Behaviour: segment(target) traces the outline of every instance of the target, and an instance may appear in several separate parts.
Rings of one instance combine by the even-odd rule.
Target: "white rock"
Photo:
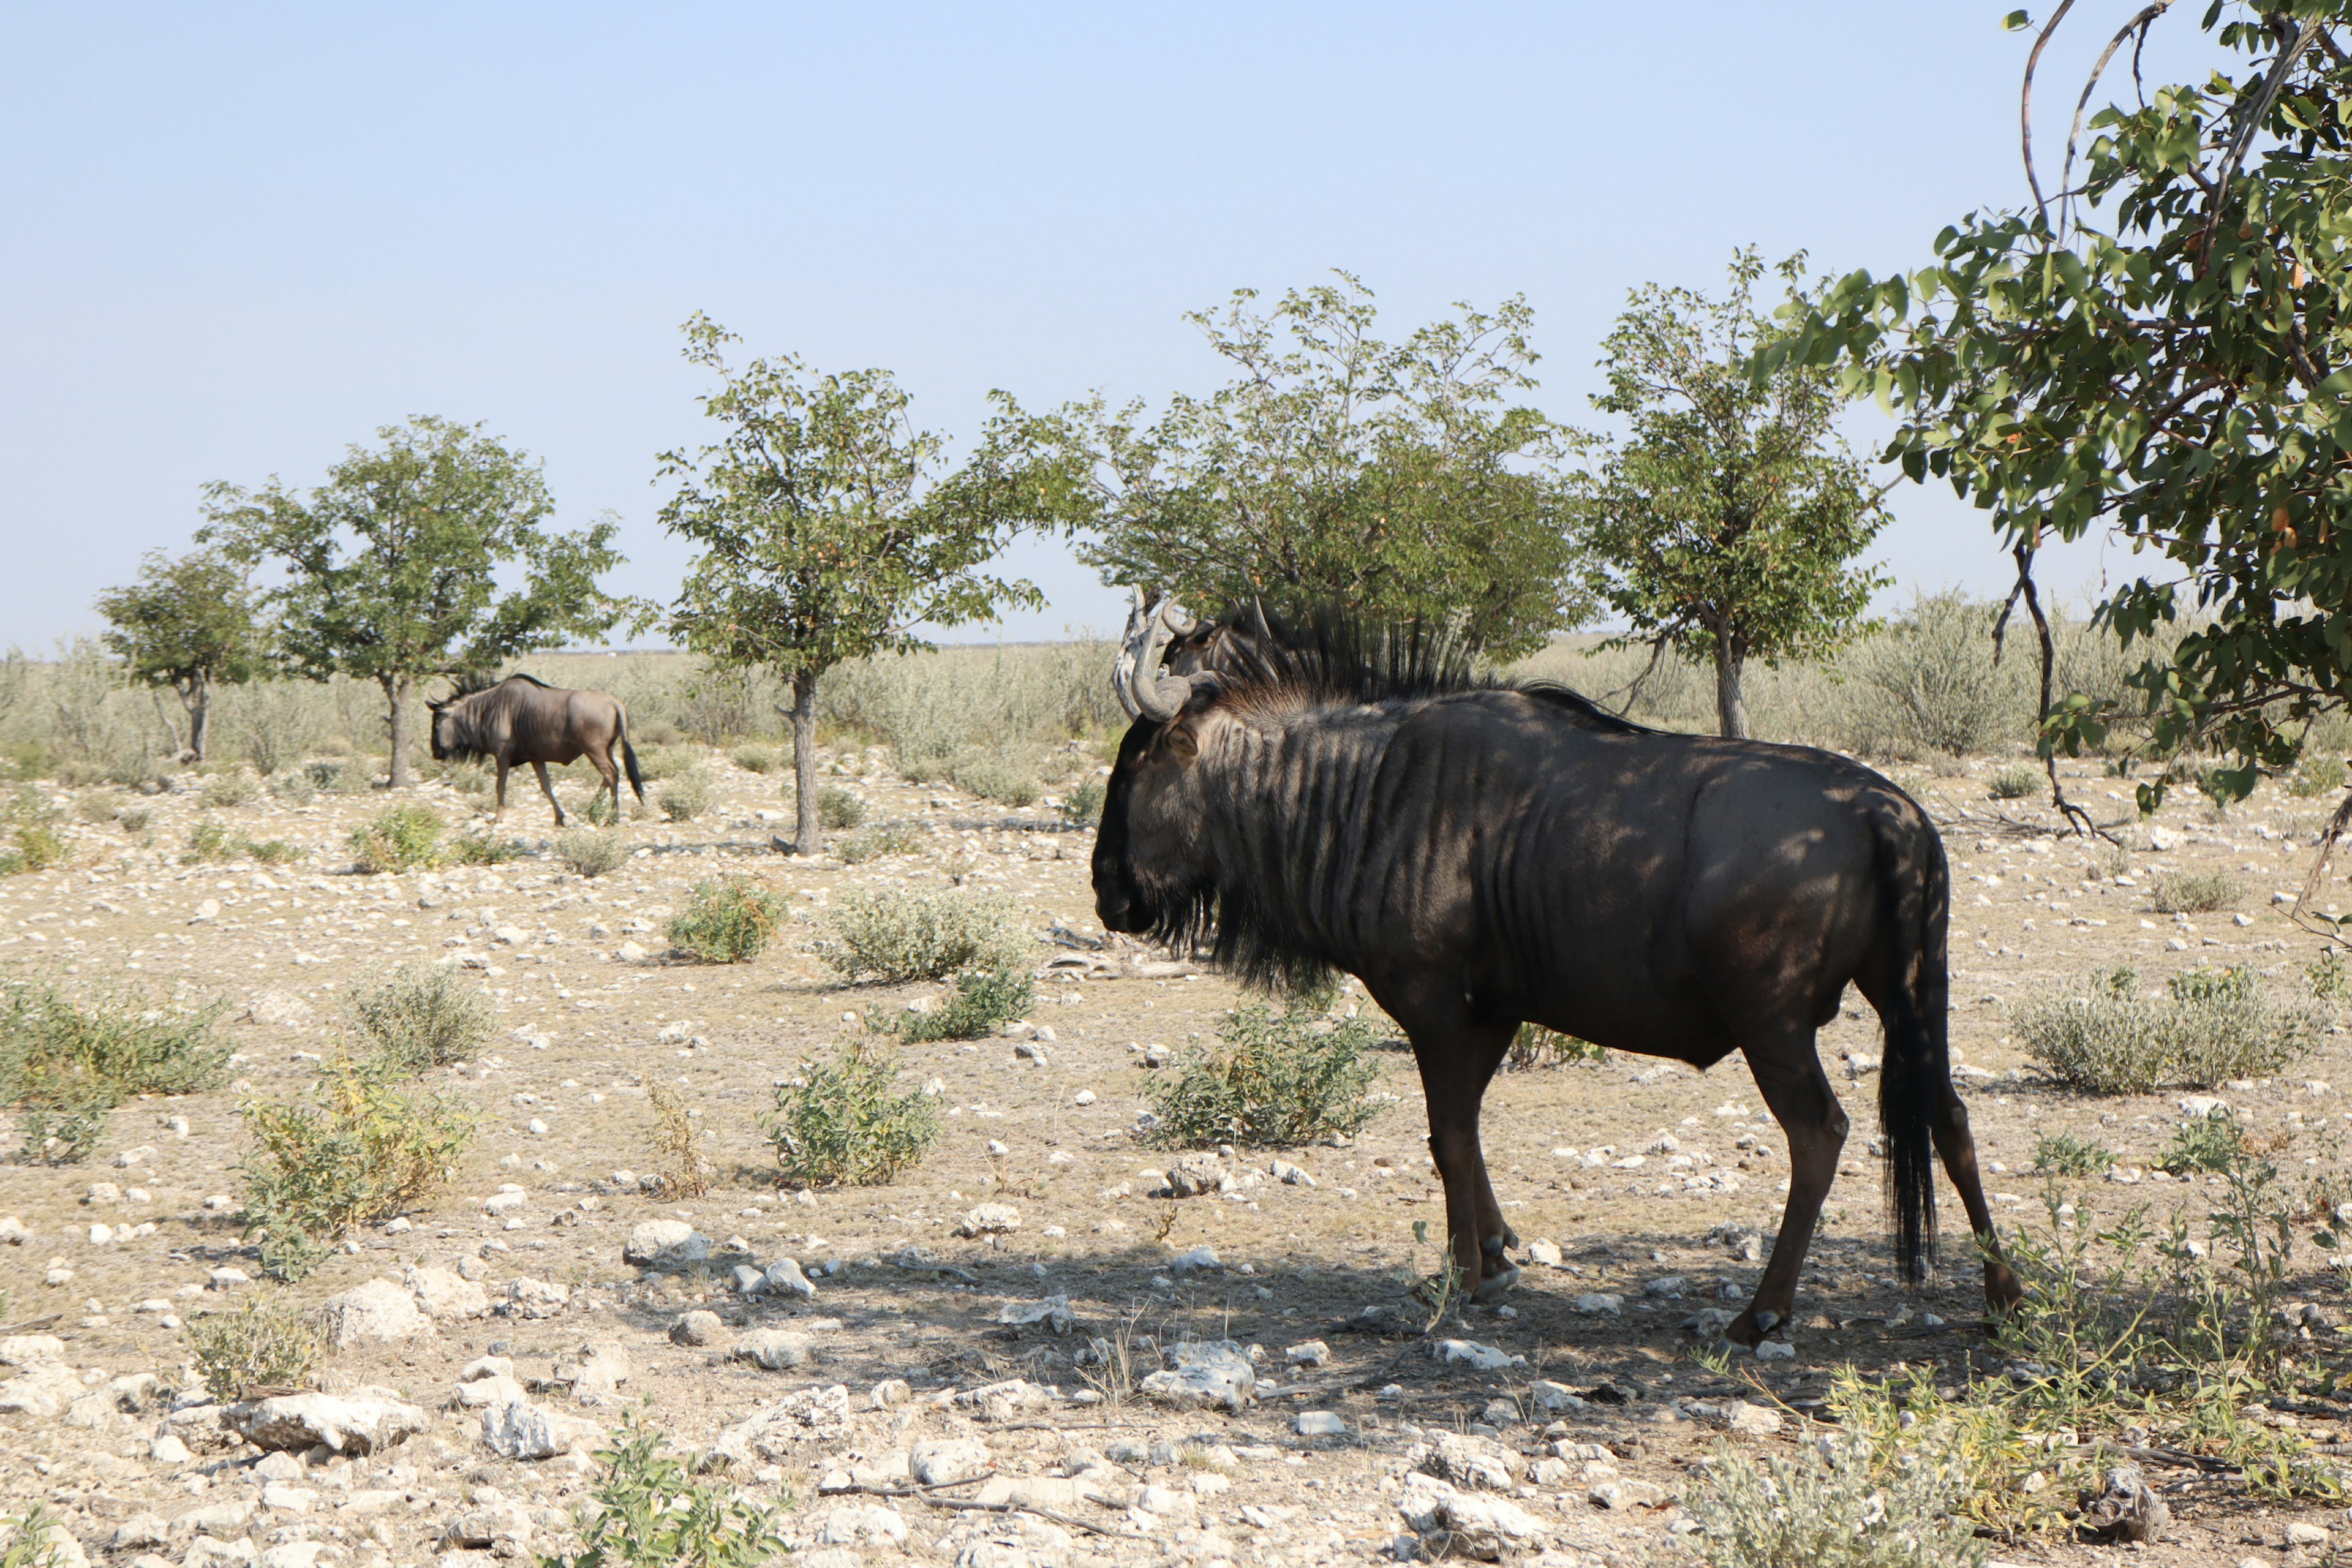
[[[1440,1430],[1433,1435],[1428,1451],[1421,1458],[1417,1468],[1459,1487],[1508,1492],[1517,1485],[1524,1472],[1524,1460],[1518,1454],[1485,1439]]]
[[[547,1458],[592,1446],[604,1438],[603,1429],[592,1423],[555,1414],[525,1399],[485,1409],[480,1434],[484,1445],[503,1457],[522,1461]]]
[[[508,1283],[507,1299],[496,1308],[501,1315],[528,1320],[538,1320],[561,1315],[569,1305],[570,1288],[562,1284],[526,1277],[519,1277]]]
[[[709,1260],[713,1247],[709,1238],[684,1221],[676,1219],[654,1219],[640,1222],[632,1228],[624,1247],[624,1260],[635,1266],[666,1271],[680,1271],[692,1265]]]
[[[1514,1365],[1524,1364],[1524,1358],[1515,1356],[1496,1347],[1464,1339],[1444,1339],[1434,1342],[1433,1354],[1444,1363],[1466,1364],[1482,1371],[1505,1370]]]
[[[1301,1411],[1294,1417],[1293,1429],[1297,1435],[1308,1436],[1344,1436],[1348,1429],[1343,1419],[1336,1414],[1326,1411]]]
[[[1623,1298],[1619,1294],[1604,1292],[1592,1292],[1580,1295],[1575,1303],[1577,1311],[1587,1316],[1615,1316],[1621,1314]]]
[[[756,1329],[739,1337],[730,1352],[734,1360],[752,1362],[768,1370],[778,1371],[795,1369],[808,1364],[813,1358],[814,1347],[812,1339],[805,1333],[778,1329]]]
[[[1222,1405],[1238,1414],[1251,1400],[1257,1381],[1247,1354],[1232,1340],[1213,1342],[1183,1342],[1170,1348],[1167,1353],[1173,1368],[1150,1373],[1140,1382],[1140,1390],[1157,1400],[1182,1409]]]
[[[257,994],[249,1001],[244,1016],[248,1021],[268,1026],[300,1027],[312,1024],[315,1016],[311,1005],[300,997],[284,992],[266,991]]]
[[[1203,1244],[1181,1254],[1170,1261],[1171,1271],[1179,1274],[1201,1270],[1221,1269],[1223,1266],[1218,1255],[1213,1247]]]
[[[1445,1549],[1456,1554],[1492,1561],[1514,1557],[1545,1534],[1544,1525],[1524,1509],[1504,1498],[1461,1492],[1444,1481],[1416,1471],[1409,1475],[1395,1506],[1414,1533],[1427,1540],[1442,1538]]]
[[[11,1246],[21,1246],[31,1237],[32,1232],[15,1215],[0,1216],[0,1244]]]
[[[1312,1174],[1302,1167],[1286,1161],[1275,1160],[1267,1172],[1277,1181],[1285,1184],[1302,1185],[1312,1189],[1318,1185]]]
[[[340,1454],[367,1455],[390,1447],[411,1436],[430,1430],[430,1416],[420,1407],[396,1399],[380,1396],[341,1396],[310,1393],[269,1397],[229,1406],[225,1418],[234,1429],[257,1447],[271,1450],[298,1451],[321,1446]]]
[[[159,1464],[176,1465],[188,1463],[193,1457],[189,1447],[178,1437],[168,1433],[150,1440],[150,1458]]]
[[[2181,1113],[2193,1119],[2201,1120],[2221,1113],[2231,1112],[2231,1108],[2228,1100],[2208,1096],[2187,1096],[2179,1100],[2178,1106]]]
[[[919,1443],[911,1448],[908,1458],[912,1478],[925,1486],[942,1486],[976,1479],[987,1474],[994,1467],[987,1446],[973,1439],[947,1439]]]
[[[796,1260],[786,1257],[770,1265],[762,1277],[762,1288],[770,1293],[796,1295],[805,1299],[814,1299],[817,1292],[814,1285],[808,1279]]]
[[[1733,1399],[1726,1402],[1723,1407],[1724,1425],[1731,1431],[1754,1436],[1768,1436],[1779,1433],[1783,1428],[1784,1419],[1779,1412],[1741,1399]]]
[[[1304,1342],[1288,1346],[1284,1352],[1286,1361],[1288,1364],[1318,1367],[1326,1364],[1329,1358],[1329,1351],[1326,1342],[1318,1339]]]
[[[1758,1361],[1794,1360],[1795,1352],[1793,1346],[1784,1342],[1767,1340],[1759,1342],[1753,1353]]]
[[[1528,1243],[1526,1249],[1528,1261],[1549,1267],[1562,1267],[1565,1257],[1558,1244],[1549,1240],[1539,1239]]]
[[[1034,1301],[1010,1303],[999,1310],[995,1321],[1007,1326],[1027,1326],[1044,1323],[1054,1333],[1067,1333],[1076,1324],[1076,1316],[1066,1295],[1058,1295]]]
[[[387,1279],[378,1279],[328,1299],[320,1308],[331,1344],[339,1350],[367,1342],[401,1342],[433,1335],[433,1321],[420,1310],[416,1300],[409,1291]]]
[[[436,1267],[412,1267],[404,1272],[404,1282],[423,1311],[436,1321],[466,1320],[487,1316],[490,1304],[487,1294],[478,1283],[464,1279],[453,1270]]]
[[[1644,1294],[1655,1299],[1676,1300],[1682,1296],[1685,1286],[1685,1278],[1677,1276],[1668,1276],[1651,1279],[1644,1283]]]
[[[814,1537],[820,1544],[844,1546],[904,1546],[908,1531],[902,1517],[893,1508],[878,1504],[847,1505],[834,1508],[819,1519]]]
[[[634,964],[643,963],[647,957],[647,950],[640,943],[633,940],[622,942],[614,953],[614,960],[624,963]]]
[[[1015,1232],[1021,1227],[1022,1216],[1013,1205],[1002,1203],[983,1203],[968,1211],[957,1225],[954,1234],[960,1237],[975,1237]]]

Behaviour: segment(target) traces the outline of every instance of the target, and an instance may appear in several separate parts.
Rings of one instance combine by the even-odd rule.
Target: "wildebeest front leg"
[[[1972,1231],[1984,1255],[1985,1289],[1988,1304],[1996,1317],[2004,1316],[2023,1299],[2021,1285],[2000,1254],[1997,1235],[1982,1190],[1966,1106],[1948,1082],[1942,1113],[1933,1130],[1934,1141],[1942,1163],[1958,1192]]]
[[[502,821],[503,812],[506,805],[508,778],[509,764],[506,758],[500,757],[496,760],[496,790],[493,826]]]
[[[1493,1026],[1455,1019],[1450,1027],[1407,1024],[1424,1089],[1430,1126],[1429,1146],[1444,1190],[1450,1252],[1465,1289],[1476,1300],[1489,1300],[1516,1284],[1519,1272],[1506,1255],[1511,1238],[1491,1189],[1480,1144],[1478,1122],[1482,1096],[1516,1030],[1516,1025]]]
[[[555,825],[560,828],[567,824],[561,804],[552,789],[546,765],[543,762],[532,761],[532,765],[540,786],[549,800],[554,811]]]
[[[1726,1337],[1734,1343],[1752,1347],[1791,1316],[1797,1282],[1850,1124],[1820,1064],[1812,1029],[1807,1028],[1744,1047],[1760,1094],[1788,1138],[1790,1163],[1790,1187],[1782,1224],[1764,1273],[1748,1308],[1726,1328]]]

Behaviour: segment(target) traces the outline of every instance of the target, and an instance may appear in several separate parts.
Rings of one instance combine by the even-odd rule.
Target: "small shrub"
[[[2348,968],[2339,949],[2330,948],[2305,970],[2306,984],[2315,999],[2332,1004],[2339,1004],[2352,998],[2352,968]]]
[[[469,796],[482,796],[490,793],[493,784],[493,774],[488,769],[478,764],[459,764],[450,769],[446,776],[452,788],[460,794]]]
[[[1034,805],[1043,789],[1034,773],[998,756],[983,754],[960,759],[950,771],[950,780],[960,788],[974,795],[1018,809]]]
[[[1523,1023],[1501,1062],[1501,1070],[1513,1071],[1606,1060],[1606,1048],[1593,1043],[1535,1025]]]
[[[786,1178],[812,1186],[883,1184],[920,1161],[938,1136],[938,1121],[931,1098],[919,1089],[897,1093],[898,1062],[852,1047],[829,1062],[803,1061],[799,1076],[777,1089],[774,1113],[763,1124]]]
[[[246,1176],[245,1234],[259,1240],[262,1266],[272,1276],[290,1282],[313,1271],[352,1228],[384,1220],[419,1204],[455,1175],[455,1163],[472,1139],[477,1121],[470,1107],[404,1088],[396,1067],[387,1060],[341,1058],[323,1067],[308,1101],[251,1101],[239,1108],[254,1148],[236,1168]]]
[[[307,1386],[324,1358],[326,1345],[315,1324],[289,1303],[248,1298],[238,1311],[204,1315],[190,1323],[185,1332],[207,1391],[223,1405],[242,1398],[249,1388]]]
[[[2205,1089],[2228,1079],[2268,1076],[2312,1049],[2326,1024],[2315,1010],[2282,1008],[2263,996],[2250,969],[2193,971],[2172,977],[2168,1003],[2142,996],[2136,973],[2126,969],[2095,974],[2086,994],[2038,996],[2021,1003],[2012,1020],[2022,1050],[2064,1081],[2099,1094],[2147,1092],[2167,1084]]]
[[[1823,1450],[1806,1447],[1791,1456],[1747,1453],[1718,1444],[1685,1508],[1694,1528],[1680,1538],[1682,1546],[1708,1568],[1981,1568],[1987,1554],[1963,1509],[1973,1487],[1965,1467],[1919,1456],[1904,1464],[1878,1464],[1864,1445],[1842,1436]]]
[[[450,840],[437,860],[438,864],[467,866],[491,866],[507,863],[520,858],[523,853],[521,847],[512,839],[497,839],[485,833],[462,833]]]
[[[344,1004],[352,1026],[386,1064],[404,1075],[474,1058],[494,1031],[498,1016],[488,997],[478,987],[467,984],[456,970],[421,963],[403,964],[379,979],[352,988]]]
[[[845,831],[857,827],[865,820],[866,807],[862,800],[845,789],[836,785],[821,787],[817,795],[818,816],[821,826],[828,831]]]
[[[304,771],[291,770],[274,778],[269,784],[270,794],[289,805],[298,807],[310,805],[319,795],[318,785]]]
[[[876,827],[840,841],[835,851],[844,862],[855,865],[888,856],[914,853],[920,847],[920,837],[910,827],[900,823]]]
[[[2037,1142],[2033,1168],[2049,1173],[2082,1178],[2099,1176],[2114,1166],[2116,1158],[2110,1151],[2094,1142],[2063,1132],[2041,1136]]]
[[[639,752],[639,775],[650,783],[665,781],[686,769],[689,764],[676,753],[666,749],[664,743],[654,743]]]
[[[236,772],[216,774],[208,780],[200,797],[205,806],[215,809],[229,809],[251,804],[260,796],[260,785],[253,776],[240,769]]]
[[[152,820],[152,811],[142,807],[127,807],[119,813],[116,820],[125,832],[135,835],[145,832]]]
[[[1062,815],[1072,821],[1088,823],[1098,821],[1107,795],[1107,787],[1104,781],[1097,777],[1088,777],[1073,786],[1063,797],[1059,809]]]
[[[813,945],[824,961],[848,979],[890,984],[937,979],[965,971],[1026,967],[1032,940],[1018,928],[1015,905],[1008,896],[911,891],[883,893],[854,889],[840,899],[828,916],[829,935]]]
[[[2341,756],[2305,756],[2284,783],[2286,793],[2297,798],[2309,798],[2336,794],[2346,787],[2347,777],[2346,762]]]
[[[429,868],[438,863],[440,837],[445,826],[439,816],[420,804],[404,804],[388,809],[350,835],[360,868],[371,873],[394,872]]]
[[[766,891],[740,879],[730,878],[698,884],[692,890],[688,909],[669,921],[667,933],[673,945],[705,963],[740,963],[756,957],[767,945],[778,925],[787,917],[787,903],[782,896]]]
[[[2152,898],[2157,912],[2168,914],[2212,912],[2237,908],[2243,900],[2244,888],[2237,877],[2224,871],[2170,871],[2158,874],[2152,881]]]
[[[616,868],[627,858],[628,846],[619,837],[604,832],[572,830],[560,835],[555,841],[554,851],[557,859],[575,874],[584,878],[597,878]]]
[[[647,1092],[653,1120],[647,1141],[654,1153],[660,1193],[664,1198],[698,1197],[707,1193],[714,1167],[704,1148],[707,1135],[696,1112],[688,1108],[682,1097],[670,1086],[648,1079]]]
[[[305,850],[285,839],[273,838],[260,841],[240,839],[240,847],[247,857],[264,865],[284,865],[303,858]]]
[[[42,870],[62,862],[67,857],[67,845],[56,828],[62,814],[45,805],[37,792],[28,786],[16,790],[0,807],[0,876]]]
[[[581,807],[580,814],[593,827],[608,827],[617,824],[619,816],[610,792],[600,789],[590,795],[584,805]]]
[[[2021,765],[2009,765],[1997,770],[1988,781],[1987,793],[1990,798],[2002,801],[2028,798],[2037,795],[2044,785],[2043,774],[2032,768]]]
[[[19,1107],[24,1159],[56,1163],[76,1163],[88,1157],[104,1133],[109,1111],[137,1094],[177,1095],[199,1091],[217,1082],[231,1047],[215,1031],[225,1003],[194,1009],[159,1008],[137,990],[102,988],[77,999],[46,977],[18,977],[0,987],[0,1103]]]
[[[1026,972],[1003,968],[985,973],[967,973],[958,978],[956,994],[928,1014],[906,1010],[891,1028],[908,1044],[950,1039],[973,1039],[995,1034],[1007,1022],[1026,1013],[1034,1000],[1034,982]]]
[[[764,775],[773,770],[779,763],[778,753],[771,747],[761,744],[745,744],[735,749],[730,757],[736,765],[750,773]]]
[[[84,795],[77,804],[76,815],[81,821],[94,825],[101,825],[116,820],[123,804],[119,797],[109,795]]]
[[[699,769],[691,769],[667,782],[660,794],[658,804],[665,816],[672,822],[688,821],[703,814],[710,806],[711,797],[706,777]]]
[[[367,786],[368,775],[364,763],[352,759],[315,761],[305,765],[304,773],[320,791],[347,795],[362,793]]]
[[[773,1508],[761,1509],[719,1480],[698,1480],[688,1465],[663,1455],[665,1437],[631,1422],[620,1431],[615,1447],[596,1454],[605,1471],[593,1490],[593,1510],[584,1510],[580,1529],[582,1551],[538,1558],[539,1568],[758,1568],[791,1552],[791,1544],[782,1532],[783,1516],[793,1501],[789,1496]]]
[[[1294,1145],[1358,1131],[1383,1109],[1366,1097],[1379,1072],[1369,1055],[1374,1046],[1374,1031],[1361,1019],[1332,1021],[1297,1009],[1278,1016],[1261,1005],[1234,1009],[1224,1016],[1217,1047],[1192,1051],[1172,1074],[1147,1074],[1139,1087],[1160,1118],[1148,1141],[1167,1147],[1203,1147],[1227,1142],[1244,1144]]]
[[[226,860],[233,858],[236,852],[236,837],[225,825],[211,817],[201,817],[193,826],[189,837],[187,852],[182,857],[184,864],[198,864]]]
[[[2170,1143],[2158,1161],[2159,1167],[2174,1175],[2228,1173],[2247,1152],[2243,1130],[2230,1109],[2223,1108],[2178,1125]]]

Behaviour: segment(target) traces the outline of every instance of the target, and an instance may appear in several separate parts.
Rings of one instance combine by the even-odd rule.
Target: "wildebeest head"
[[[473,699],[495,687],[483,677],[460,677],[448,697],[426,701],[431,715],[430,752],[436,762],[482,760],[486,754],[474,741],[469,710]]]
[[[1219,680],[1209,669],[1171,674],[1165,668],[1171,642],[1188,645],[1184,662],[1198,662],[1201,647],[1213,628],[1194,622],[1165,596],[1147,606],[1139,595],[1114,670],[1114,688],[1133,721],[1122,742],[1107,790],[1092,865],[1098,918],[1110,931],[1150,932],[1165,941],[1199,935],[1214,898],[1214,879],[1200,831],[1203,812],[1197,763],[1206,729],[1213,723]]]

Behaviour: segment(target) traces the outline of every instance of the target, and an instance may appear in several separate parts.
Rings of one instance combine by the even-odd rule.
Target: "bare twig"
[[[2305,902],[2314,899],[2322,887],[2335,850],[2347,826],[2352,824],[2352,794],[2348,794],[2331,818],[2321,837],[2317,857],[2290,912],[2290,919],[2302,929],[2325,936],[2340,945],[2350,946],[2340,927],[2331,921],[2324,928],[2305,913]]]
[[[2061,212],[2058,235],[2063,239],[2073,193],[2071,176],[2088,100],[2105,68],[2126,38],[2136,30],[2139,30],[2144,43],[2147,30],[2176,0],[2153,0],[2116,33],[2094,67],[2079,98],[2066,142],[2066,155],[2062,174]]]
[[[2046,205],[2035,168],[2032,138],[2032,100],[2034,76],[2040,58],[2054,32],[2072,7],[2074,0],[2063,0],[2038,37],[2026,65],[2021,93],[2021,145],[2025,172],[2039,212],[2047,224]]]

